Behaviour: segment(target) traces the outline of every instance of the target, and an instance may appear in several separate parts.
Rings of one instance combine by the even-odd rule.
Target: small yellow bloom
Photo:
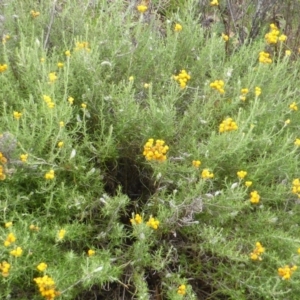
[[[58,236],[59,241],[60,240],[64,239],[65,233],[66,235],[66,230],[62,229],[60,231],[59,229]]]
[[[138,214],[135,214],[134,218],[130,219],[131,224],[133,225],[137,224],[141,224],[143,221],[142,217]]]
[[[253,204],[258,204],[260,201],[260,196],[257,191],[254,191],[250,193],[250,202]]]
[[[8,68],[7,64],[6,64],[1,65],[0,63],[0,73],[1,73],[7,70]]]
[[[0,267],[1,275],[4,277],[8,277],[9,273],[9,272],[11,265],[5,261],[4,260],[1,264],[0,262]]]
[[[64,64],[65,63],[59,62],[57,64],[58,69],[59,68],[63,68]]]
[[[60,148],[62,148],[64,144],[64,143],[65,142],[62,141],[58,142],[57,146]]]
[[[175,32],[179,32],[182,31],[182,25],[178,23],[176,23],[174,29]]]
[[[7,41],[8,39],[9,41],[10,37],[9,35],[4,35],[2,39],[2,44],[5,44]]]
[[[230,131],[234,131],[238,129],[238,125],[234,122],[232,118],[228,118],[224,120],[223,120],[221,124],[219,126],[219,132],[222,133]]]
[[[177,292],[179,295],[185,295],[186,293],[186,286],[183,284],[179,286]]]
[[[29,227],[30,230],[35,231],[39,231],[39,227],[34,225],[35,224],[31,224]]]
[[[145,5],[138,5],[137,8],[138,11],[143,14],[144,13],[147,11],[148,7]]]
[[[28,155],[29,154],[21,154],[20,156],[20,160],[25,163],[26,161],[27,163]]]
[[[300,139],[297,138],[294,143],[296,146],[300,146]]]
[[[293,102],[293,103],[289,105],[289,108],[292,110],[297,111],[298,110],[298,106],[297,106],[296,102]]]
[[[21,112],[15,111],[13,113],[13,117],[17,120],[19,120],[21,118],[22,114]]]
[[[201,177],[204,179],[211,179],[215,176],[214,175],[213,173],[208,170],[210,169],[203,169],[202,174],[201,172]]]
[[[70,96],[68,98],[68,102],[72,105],[74,101],[74,98]]]
[[[257,98],[261,93],[261,88],[259,87],[255,87],[255,94]]]
[[[14,243],[16,240],[16,238],[14,234],[13,233],[9,233],[4,242],[4,246],[6,247],[10,246],[10,244]]]
[[[46,176],[44,176],[46,180],[53,180],[55,176],[54,170],[51,170],[44,175]]]
[[[219,4],[218,0],[213,0],[210,2],[210,6],[218,6]]]
[[[263,247],[262,246],[260,242],[256,242],[256,244],[255,248],[252,253],[251,251],[250,258],[253,260],[260,260],[260,261],[262,260],[261,255],[265,252],[265,248]]]
[[[281,42],[285,42],[287,40],[287,36],[283,34],[281,34],[278,38],[279,41]]]
[[[285,56],[290,56],[292,52],[290,51],[292,50],[286,50],[285,52]]]
[[[68,51],[65,51],[65,55],[68,57],[72,56],[71,55],[71,54],[70,50],[66,50]]]
[[[50,72],[48,76],[49,80],[50,83],[54,83],[57,79],[56,73],[54,72]]]
[[[10,253],[12,256],[19,257],[22,255],[23,251],[21,247],[18,247],[14,249],[15,250],[10,251]]]
[[[86,103],[82,103],[81,105],[82,109],[86,109],[87,105]]]
[[[65,125],[66,124],[62,121],[60,121],[59,124],[60,127],[64,127]]]
[[[247,174],[247,172],[245,171],[239,171],[238,170],[237,175],[239,178],[240,179],[244,179]]]
[[[145,83],[144,86],[145,89],[147,89],[151,86],[150,85],[149,83]]]
[[[252,181],[246,181],[245,184],[246,187],[250,187],[252,185]]]
[[[95,251],[91,249],[89,249],[87,254],[88,254],[89,257],[93,256],[94,254],[95,256]]]
[[[33,18],[35,18],[39,16],[40,14],[40,12],[32,10],[31,9],[30,13]]]
[[[47,264],[43,262],[39,264],[38,263],[37,269],[38,271],[43,272],[46,270],[47,266]]]
[[[222,39],[226,42],[229,40],[229,36],[223,33],[222,34]]]
[[[192,164],[195,168],[199,168],[200,164],[201,166],[201,161],[199,160],[194,160],[193,159]]]
[[[46,58],[41,57],[43,58],[40,58],[40,62],[43,63],[44,63],[45,59]]]
[[[169,148],[166,144],[165,146],[165,142],[166,141],[157,139],[155,142],[155,145],[153,145],[154,141],[154,139],[150,138],[146,143],[144,146],[143,156],[144,155],[146,160],[150,161],[154,160],[155,161],[164,162],[167,158],[166,153],[168,152]]]
[[[5,228],[8,228],[12,226],[14,224],[11,222],[6,222],[5,224]]]
[[[134,76],[130,76],[129,79],[129,81],[132,81],[130,82],[134,81]]]
[[[300,256],[300,248],[299,249],[298,247],[297,252]]]
[[[289,120],[291,119],[286,119],[288,120],[285,120],[284,124],[287,125],[289,125],[291,121]]]
[[[156,228],[157,230],[160,223],[159,221],[151,216],[149,219],[149,221],[145,224],[148,226],[156,230]]]
[[[284,280],[289,280],[291,277],[293,273],[293,272],[297,270],[297,266],[295,266],[295,265],[291,267],[287,265],[286,266],[279,268],[278,269],[278,275]]]

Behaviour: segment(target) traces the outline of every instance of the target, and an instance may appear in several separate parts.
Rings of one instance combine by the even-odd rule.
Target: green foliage
[[[94,299],[95,295],[104,299],[211,299],[297,299],[300,291],[298,269],[285,280],[278,273],[278,267],[299,265],[299,193],[295,179],[299,177],[299,124],[299,111],[289,107],[294,102],[298,104],[299,63],[298,54],[285,55],[289,41],[271,47],[271,64],[258,63],[259,52],[266,51],[264,38],[241,45],[235,35],[225,42],[219,31],[223,24],[216,24],[204,29],[199,22],[197,1],[155,1],[143,15],[131,4],[124,1],[62,1],[22,1],[12,0],[1,3],[4,18],[0,18],[3,40],[0,52],[1,125],[0,148],[0,220],[3,225],[0,229],[0,299],[43,299],[34,280],[48,274],[56,284],[46,288],[58,294],[49,299]],[[152,138],[155,146],[163,140],[166,153],[152,152],[143,147]],[[220,123],[229,118],[237,125],[236,130],[219,132]],[[185,88],[180,88],[180,70],[185,70],[191,77]],[[256,260],[251,259],[258,241],[265,248]],[[223,80],[225,93],[209,86],[217,80]],[[206,8],[214,15],[220,14],[218,7],[209,7],[209,0]],[[49,266],[42,272],[36,270],[41,261]],[[23,250],[19,257],[10,252],[18,247]],[[237,171],[247,171],[245,178],[238,178]],[[174,32],[176,22],[182,25],[182,31]],[[261,196],[257,204],[254,200],[253,190]],[[200,166],[192,166],[195,160],[201,160]],[[205,170],[214,177],[209,179]],[[40,12],[35,17],[31,11]]]

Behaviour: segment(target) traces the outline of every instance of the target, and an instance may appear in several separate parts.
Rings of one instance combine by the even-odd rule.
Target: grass
[[[270,30],[267,23],[256,40],[241,45],[235,35],[225,42],[220,33],[221,23],[213,24],[210,29],[202,27],[196,1],[175,2],[155,1],[144,14],[139,13],[135,4],[124,1],[63,1],[12,1],[1,2],[3,40],[0,48],[1,126],[0,148],[2,169],[0,195],[0,242],[0,299],[9,299],[183,299],[298,299],[300,274],[295,266],[299,265],[299,195],[297,179],[299,175],[299,118],[299,54],[294,51],[288,56],[289,40],[268,46],[263,35]],[[143,147],[150,138],[164,141],[164,152],[151,153]],[[219,132],[220,124],[230,117],[235,124],[230,131]],[[273,63],[259,63],[259,52],[268,50]],[[183,69],[191,78],[181,88],[178,76]],[[209,85],[217,80],[224,81],[224,93]],[[220,14],[218,7],[209,7],[209,0],[206,9],[212,14]],[[43,261],[48,267],[41,271],[36,268]],[[247,171],[245,178],[238,178],[238,171]],[[182,31],[174,31],[176,23],[182,25]],[[206,168],[211,178],[201,175]],[[199,166],[193,166],[194,159],[202,162]],[[254,200],[253,191],[258,193],[259,199]]]

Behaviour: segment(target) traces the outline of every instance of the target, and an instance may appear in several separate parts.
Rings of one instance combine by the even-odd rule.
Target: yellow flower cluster
[[[185,295],[186,293],[186,286],[183,284],[179,286],[177,292],[179,295]]]
[[[13,233],[9,233],[5,241],[4,242],[4,246],[7,247],[9,246],[16,241],[16,238],[14,234]]]
[[[12,227],[13,223],[10,221],[11,222],[7,222],[4,224],[5,228],[8,228]]]
[[[45,174],[44,178],[47,180],[53,180],[55,176],[54,170],[51,170]]]
[[[246,187],[250,187],[252,185],[252,181],[246,181],[245,184]]]
[[[34,278],[35,283],[36,283],[39,289],[41,296],[48,300],[52,300],[60,294],[58,291],[56,291],[55,283],[53,279],[47,275],[42,276],[44,277],[40,277]]]
[[[66,232],[66,230],[65,229],[61,229],[60,231],[59,229],[58,236],[59,241],[60,240],[64,239]]]
[[[222,38],[226,43],[229,39],[229,36],[226,34],[222,33]]]
[[[223,80],[215,80],[214,82],[210,83],[210,87],[217,90],[220,94],[224,94],[225,92],[224,88],[224,84],[225,84]]]
[[[7,70],[8,67],[7,64],[2,64],[4,65],[0,64],[0,73],[1,73]]]
[[[183,31],[182,30],[182,25],[178,23],[176,23],[174,27],[174,31],[177,32]]]
[[[15,250],[10,251],[10,253],[12,256],[19,257],[22,255],[23,251],[21,247],[18,247],[14,249]]]
[[[194,160],[193,159],[192,164],[195,168],[199,168],[200,164],[201,166],[201,161],[199,160]]]
[[[39,231],[40,228],[37,226],[33,224],[32,223],[29,227],[30,230],[33,231]]]
[[[298,138],[297,138],[294,143],[296,146],[300,146],[300,139]]]
[[[7,163],[7,159],[6,158],[3,154],[4,153],[0,152],[0,161],[2,164],[6,164]]]
[[[275,24],[270,24],[270,32],[269,32],[265,35],[265,39],[268,44],[277,44],[278,41],[283,42],[287,40],[287,36],[283,34],[282,33],[279,37],[280,32],[278,28]]]
[[[258,204],[260,200],[260,196],[257,191],[254,191],[250,193],[250,202],[253,204]]]
[[[143,14],[144,13],[147,11],[148,7],[145,5],[141,5],[143,4],[139,5],[136,7],[139,12]]]
[[[151,216],[149,219],[149,221],[147,221],[146,225],[156,230],[157,230],[160,223],[159,221]]]
[[[144,146],[144,149],[143,154],[148,161],[154,160],[162,162],[166,160],[166,154],[169,149],[169,148],[165,143],[163,140],[156,140],[155,145],[153,145],[154,141],[154,139],[150,138]]]
[[[84,50],[88,52],[92,51],[91,50],[89,47],[89,46],[88,42],[76,42],[76,46],[74,50],[76,51],[80,50]]]
[[[236,123],[237,122],[234,122],[232,118],[228,118],[224,120],[223,120],[221,124],[219,126],[219,132],[222,133],[230,131],[233,131],[238,129],[238,127]]]
[[[27,162],[28,156],[28,154],[22,154],[20,155],[20,159],[23,163]]]
[[[8,35],[4,35],[2,39],[2,43],[3,45],[6,44],[7,40],[11,39],[10,38],[10,36]]]
[[[182,69],[178,75],[174,75],[173,78],[176,82],[177,81],[182,89],[186,88],[187,84],[187,83],[191,78],[191,76],[186,72],[187,71],[183,69],[183,71]]]
[[[38,263],[37,269],[38,271],[43,272],[47,269],[47,264],[43,262],[39,264]]]
[[[210,6],[218,6],[219,4],[218,0],[213,0],[210,2]]]
[[[238,170],[237,175],[239,179],[244,179],[247,174],[247,172],[245,171],[239,171]]]
[[[58,69],[59,68],[63,68],[64,64],[65,63],[59,62],[57,64]]]
[[[270,64],[272,63],[272,59],[270,57],[270,53],[262,51],[259,54],[259,62],[265,64]]]
[[[35,18],[39,16],[40,14],[40,12],[32,10],[31,9],[30,13],[33,19],[34,18]]]
[[[213,173],[208,170],[210,169],[203,169],[202,174],[201,172],[201,177],[204,179],[211,179],[215,176],[214,175]]]
[[[49,80],[49,83],[54,83],[57,79],[56,73],[54,72],[50,72],[48,76]]]
[[[295,194],[299,197],[300,197],[300,179],[298,178],[297,178],[293,180],[292,185],[292,193]]]
[[[255,94],[257,98],[261,93],[261,88],[259,87],[255,87]]]
[[[52,108],[50,109],[54,108],[55,104],[52,100],[50,96],[44,95],[43,94],[43,98],[49,108]]]
[[[290,279],[292,274],[293,274],[293,272],[297,270],[297,266],[295,265],[291,267],[287,265],[286,266],[278,268],[278,275],[284,280],[288,280]]]
[[[8,277],[10,268],[11,268],[11,266],[8,262],[4,261],[1,264],[0,262],[0,267],[1,275],[4,277]]]
[[[246,96],[249,92],[249,89],[247,88],[243,88],[245,89],[241,89],[241,94],[240,98],[243,102],[244,101],[246,100]]]
[[[13,115],[14,119],[19,120],[21,118],[22,114],[22,113],[17,111],[13,111]]]
[[[143,221],[142,217],[138,214],[135,214],[134,218],[130,219],[131,224],[133,225],[137,224],[141,224]]]
[[[90,257],[95,255],[95,250],[89,249],[87,253],[89,257]]]
[[[260,242],[256,242],[256,246],[254,250],[253,251],[252,253],[251,251],[250,257],[251,259],[256,261],[257,260],[261,261],[262,260],[261,255],[265,252],[265,248],[263,247],[262,246]]]
[[[2,165],[0,165],[0,180],[2,181],[6,179],[6,177],[4,169]]]
[[[294,102],[290,104],[289,107],[291,110],[297,111],[298,110],[298,106],[297,106],[296,102]]]

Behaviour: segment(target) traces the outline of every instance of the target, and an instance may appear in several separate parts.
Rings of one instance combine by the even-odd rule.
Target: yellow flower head
[[[8,262],[4,261],[1,264],[0,262],[0,267],[1,275],[4,277],[8,277],[9,275],[9,271],[11,267],[11,266]]]
[[[55,176],[54,170],[50,170],[50,171],[46,173],[44,177],[45,177],[46,180],[52,180],[56,177]]]
[[[229,39],[229,36],[226,34],[222,33],[222,38],[226,43]]]
[[[64,144],[63,140],[62,142],[61,140],[60,142],[58,142],[57,146],[59,147],[57,148],[62,148]]]
[[[244,179],[247,174],[247,172],[245,171],[239,171],[238,170],[237,175],[239,178],[240,179]]]
[[[278,268],[278,275],[284,280],[289,280],[291,277],[293,273],[293,272],[297,270],[297,266],[295,266],[295,265],[291,267],[291,266],[286,265],[283,267]]]
[[[23,251],[21,247],[18,247],[14,249],[15,250],[10,251],[10,253],[12,256],[19,257],[22,255]]]
[[[183,284],[179,286],[177,292],[179,295],[185,295],[186,293],[186,286]]]
[[[22,114],[21,112],[15,111],[14,110],[13,115],[14,119],[19,120],[21,118]]]
[[[265,248],[263,247],[262,246],[260,242],[256,242],[255,248],[252,253],[251,251],[250,258],[253,260],[260,260],[260,261],[262,260],[261,255],[265,252]]]
[[[11,222],[7,222],[4,224],[5,228],[7,228],[12,227],[13,223]]]
[[[6,64],[1,65],[0,63],[0,73],[1,73],[7,70],[8,68],[7,64]]]
[[[234,131],[238,129],[238,127],[236,123],[237,122],[234,122],[232,118],[228,118],[224,120],[223,120],[221,124],[219,126],[219,132],[222,133],[230,131]]]
[[[72,56],[71,55],[71,54],[70,50],[66,50],[68,51],[65,51],[65,55],[68,57]]]
[[[86,109],[87,105],[86,103],[82,103],[81,105],[82,109]]]
[[[46,270],[47,266],[47,264],[43,262],[39,264],[38,263],[37,269],[38,271],[43,272]]]
[[[92,256],[95,255],[95,251],[91,249],[89,249],[87,253],[90,258]]]
[[[246,187],[250,187],[252,185],[252,181],[246,181],[245,184]]]
[[[74,101],[74,98],[70,96],[68,98],[68,102],[72,105]]]
[[[293,102],[293,103],[289,105],[289,108],[292,110],[297,111],[298,110],[298,106],[297,106],[296,102]]]
[[[59,68],[63,68],[64,64],[65,63],[59,62],[57,64],[58,69]]]
[[[138,214],[135,214],[134,218],[130,219],[130,221],[132,225],[141,224],[143,221],[142,217]]]
[[[49,80],[50,83],[54,83],[57,79],[56,73],[54,72],[50,72],[48,76]]]
[[[27,162],[28,156],[28,154],[22,154],[20,155],[20,159],[23,163]]]
[[[192,164],[195,168],[199,168],[200,164],[201,166],[201,161],[199,160],[194,160],[193,159]]]
[[[146,224],[147,226],[152,228],[156,230],[156,228],[157,230],[160,223],[159,221],[151,216],[149,219],[149,220]]]
[[[148,10],[148,7],[145,5],[138,5],[137,8],[138,11],[143,14],[144,13]]]
[[[250,193],[250,202],[253,204],[258,204],[260,201],[260,196],[257,191],[254,191]]]
[[[62,229],[60,231],[59,229],[58,236],[59,241],[60,240],[64,239],[66,232],[66,230]]]
[[[211,179],[215,176],[214,175],[213,173],[208,170],[210,169],[203,169],[202,174],[201,172],[201,177],[204,179]]]
[[[39,16],[40,14],[40,12],[32,10],[31,9],[30,13],[33,19],[34,18],[35,18]]]
[[[210,2],[210,6],[218,6],[219,4],[218,0],[213,0]]]
[[[169,148],[166,144],[165,146],[165,141],[157,139],[154,146],[154,139],[150,138],[144,146],[143,156],[144,155],[146,159],[146,160],[150,161],[153,160],[161,162],[165,161],[167,159],[166,154],[169,149]]]
[[[182,31],[182,25],[178,23],[176,23],[174,29],[175,32],[179,32]]]

